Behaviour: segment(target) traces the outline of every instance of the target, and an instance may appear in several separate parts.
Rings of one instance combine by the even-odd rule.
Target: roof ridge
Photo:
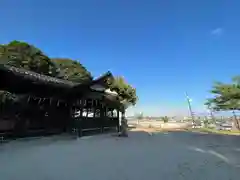
[[[0,64],[1,69],[5,71],[9,71],[15,74],[27,77],[28,78],[34,78],[36,80],[40,80],[49,82],[57,84],[63,84],[67,85],[72,86],[78,85],[80,83],[76,83],[68,80],[62,79],[55,77],[54,77],[47,75],[42,74],[29,70],[27,70],[23,68],[19,68],[12,66],[4,64]]]

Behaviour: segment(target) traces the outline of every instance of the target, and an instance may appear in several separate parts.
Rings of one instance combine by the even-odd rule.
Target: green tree
[[[49,75],[55,77],[62,78],[68,80],[77,82],[81,82],[87,80],[93,80],[91,73],[80,63],[76,61],[66,58],[53,58],[51,59],[47,56],[39,49],[34,46],[24,42],[18,41],[13,41],[8,44],[4,44],[0,45],[0,63],[8,64],[17,67],[22,68],[36,72],[42,74]],[[119,94],[121,101],[127,101],[130,105],[135,105],[137,100],[136,89],[134,88],[125,81],[123,77],[115,77],[113,83],[112,81],[110,85],[110,89],[115,91]]]
[[[25,42],[17,41],[13,41],[7,44],[1,44],[0,47],[0,63],[2,64],[6,64],[20,68],[22,68],[33,71],[38,73],[47,75],[52,76],[58,76],[59,72],[59,68],[54,64],[48,56],[47,56],[40,50],[34,46],[29,44]],[[0,95],[0,99],[1,105],[3,105],[7,103],[12,102],[12,100],[16,96],[12,94],[1,90]]]
[[[208,127],[208,126],[210,123],[211,122],[207,119],[205,119],[203,120],[204,126],[204,127]]]
[[[110,84],[110,88],[112,91],[116,91],[117,92],[119,96],[121,101],[128,101],[126,102],[132,105],[135,105],[137,101],[138,98],[136,94],[136,89],[131,86],[131,85],[127,83],[123,77],[114,77],[114,79],[112,83]]]
[[[165,116],[160,118],[163,119],[161,120],[165,123],[167,123],[169,121],[169,117]]]
[[[34,46],[29,44],[25,42],[17,41],[13,41],[8,44],[4,44],[0,45],[0,63],[9,64],[9,65],[29,70],[42,74],[53,76],[57,76],[59,72],[59,70],[56,65],[52,62],[50,58],[47,56],[40,50]]]
[[[72,81],[77,82],[81,82],[87,80],[91,80],[93,79],[91,74],[80,62],[66,58],[53,58],[51,59],[60,69],[61,75],[59,76],[63,76],[61,78]]]
[[[234,120],[235,128],[240,129],[240,122],[235,113],[235,111],[239,111],[240,109],[240,76],[237,76],[232,79],[232,83],[228,84],[224,83],[217,82],[219,83],[215,83],[211,91],[210,91],[213,95],[214,93],[214,98],[209,98],[205,104],[208,106],[211,106],[212,109],[218,111],[232,111],[234,118]]]

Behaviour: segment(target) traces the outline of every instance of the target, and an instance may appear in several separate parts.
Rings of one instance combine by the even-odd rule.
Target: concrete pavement
[[[149,136],[148,134],[140,132],[130,132],[128,138],[113,137],[109,135],[100,135],[76,140],[44,138],[26,141],[17,141],[4,144],[0,146],[0,180],[17,180],[21,179],[28,180],[68,180],[72,179],[101,180],[149,180],[147,179],[156,180],[162,179],[167,180],[212,180],[216,179],[221,180],[238,180],[240,176],[240,138],[235,136],[229,136],[183,132],[160,133]]]

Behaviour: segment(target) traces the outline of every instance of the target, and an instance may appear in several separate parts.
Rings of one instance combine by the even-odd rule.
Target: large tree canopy
[[[128,103],[132,105],[135,105],[137,101],[136,89],[134,88],[125,81],[123,77],[115,77],[114,80],[110,86],[110,88],[112,91],[116,91],[119,95],[122,101],[124,101],[124,100]]]
[[[92,75],[80,62],[76,61],[66,58],[50,58],[46,55],[39,49],[34,46],[24,42],[18,41],[13,41],[8,44],[4,44],[0,45],[0,63],[5,63],[17,67],[22,68],[33,71],[38,73],[60,78],[68,80],[77,82],[81,82],[87,80],[92,80]],[[115,77],[114,82],[110,86],[111,90],[115,90],[119,95],[122,101],[127,101],[130,105],[135,105],[137,100],[136,89],[130,85],[121,77]],[[2,102],[5,101],[5,98],[10,98],[11,94],[0,91],[0,98],[2,98]]]
[[[206,103],[205,104],[210,107],[214,110],[219,111],[232,111],[234,114],[234,116],[236,123],[235,123],[238,129],[240,128],[240,124],[237,119],[234,112],[240,110],[240,76],[237,76],[232,79],[232,83],[229,84],[225,83],[221,83],[219,82],[214,84],[214,85],[211,91],[210,92],[215,96],[212,98],[208,99]]]
[[[52,58],[51,60],[59,67],[62,74],[61,75],[64,79],[76,82],[81,82],[87,80],[92,80],[92,76],[91,74],[80,62],[76,61],[66,58]]]
[[[233,82],[231,84],[219,83],[215,83],[211,91],[210,91],[213,95],[214,93],[214,98],[208,99],[206,103],[206,105],[210,105],[214,110],[221,111],[236,110],[240,110],[240,76],[233,78]]]
[[[51,59],[47,56],[39,49],[34,46],[24,42],[17,41],[13,41],[8,44],[0,45],[0,63],[5,63],[17,67],[22,68],[36,72],[42,74],[49,75],[54,77],[63,78],[71,81],[80,82],[87,79],[93,79],[89,71],[80,63],[76,61],[66,58],[53,58]]]
[[[34,46],[24,42],[18,41],[13,41],[7,44],[1,44],[0,47],[0,63],[2,64],[6,64],[20,68],[22,68],[33,71],[38,73],[47,75],[52,76],[58,76],[59,72],[59,68],[54,64],[48,56],[47,56],[40,50]],[[6,104],[8,102],[12,102],[14,95],[10,93],[4,91],[0,91],[0,101],[2,104]]]
[[[45,55],[42,51],[32,45],[29,45],[28,43],[17,41],[13,41],[8,44],[0,45],[0,63],[6,63],[13,66],[26,69],[29,70],[39,73],[52,76],[57,76],[59,72],[57,66],[53,63],[49,57]]]

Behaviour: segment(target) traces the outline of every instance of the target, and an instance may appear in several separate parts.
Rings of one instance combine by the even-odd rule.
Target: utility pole
[[[188,107],[190,114],[192,118],[192,122],[194,123],[195,121],[194,114],[192,110],[191,103],[190,101],[192,100],[190,99],[187,92],[185,92],[185,95],[188,103]]]

